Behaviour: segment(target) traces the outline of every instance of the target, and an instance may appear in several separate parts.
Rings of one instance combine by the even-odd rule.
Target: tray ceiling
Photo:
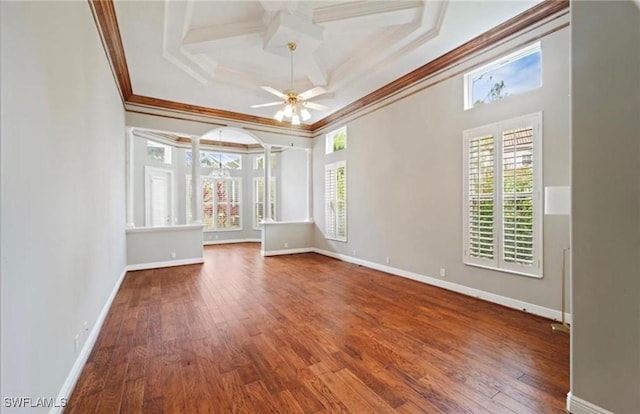
[[[287,43],[293,41],[299,44],[294,56],[294,90],[303,91],[320,85],[328,92],[312,100],[331,108],[326,112],[313,111],[310,125],[407,73],[438,57],[535,5],[540,1],[435,1],[413,0],[379,1],[115,1],[115,8],[134,94],[262,117],[272,117],[275,108],[250,108],[250,105],[277,100],[259,87],[270,86],[281,91],[289,88],[290,58]]]

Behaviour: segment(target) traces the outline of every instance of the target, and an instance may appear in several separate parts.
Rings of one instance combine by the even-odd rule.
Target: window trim
[[[325,239],[337,241],[346,243],[348,238],[348,192],[347,188],[348,180],[346,160],[336,161],[325,165],[325,184],[324,188],[325,192],[324,196],[325,220],[325,227],[324,231]],[[345,234],[343,238],[337,235],[333,236],[328,235],[328,227],[327,208],[328,204],[327,193],[327,181],[326,183],[327,170],[332,169],[336,170],[341,167],[344,167],[345,173],[345,193],[344,197],[345,209],[345,214],[344,218]],[[337,182],[336,184],[336,202],[337,200]],[[337,228],[337,221],[336,226]]]
[[[463,250],[462,255],[463,263],[466,265],[535,278],[543,278],[543,225],[544,219],[542,202],[543,178],[543,121],[542,112],[539,112],[463,131],[462,215]],[[532,193],[533,209],[533,238],[534,242],[533,255],[534,264],[537,260],[537,266],[527,267],[522,265],[504,262],[503,253],[503,181],[503,132],[523,127],[532,125],[533,129],[533,189]],[[483,259],[469,256],[469,216],[468,211],[469,189],[468,181],[469,161],[469,139],[491,134],[494,138],[494,191],[493,195],[494,205],[493,219],[494,227],[494,259]]]
[[[542,71],[542,55],[541,42],[538,41],[519,49],[511,53],[495,59],[484,65],[465,73],[463,77],[464,91],[464,111],[469,110],[474,108],[475,106],[472,100],[472,89],[470,85],[474,76],[481,72],[485,72],[505,66],[517,60],[539,51],[541,55],[540,71],[541,70],[540,86],[523,92],[524,93],[539,89],[543,86]],[[516,94],[520,95],[521,93]]]

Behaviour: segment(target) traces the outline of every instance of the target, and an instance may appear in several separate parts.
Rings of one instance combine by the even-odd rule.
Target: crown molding
[[[115,11],[113,0],[89,0],[89,5],[91,9],[101,40],[109,61],[122,99],[125,103],[133,94],[131,82],[125,54]]]
[[[166,110],[197,115],[201,115],[221,119],[226,119],[246,123],[262,125],[279,128],[286,128],[289,132],[293,127],[293,130],[302,131],[306,132],[311,131],[311,126],[306,124],[296,126],[284,125],[274,119],[212,108],[150,97],[132,94],[126,102],[127,105],[132,105]]]
[[[296,126],[285,125],[273,119],[246,114],[138,95],[134,94],[130,78],[122,41],[115,11],[113,0],[88,0],[104,47],[125,106],[131,105],[165,110],[272,127],[288,131],[313,132],[344,119],[354,112],[379,102],[417,83],[425,78],[443,70],[522,30],[570,7],[570,0],[546,0],[460,46],[350,104],[322,119],[310,125],[305,124]]]

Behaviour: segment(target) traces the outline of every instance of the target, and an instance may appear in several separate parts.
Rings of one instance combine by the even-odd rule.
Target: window
[[[264,177],[255,177],[254,180],[254,228],[259,229],[260,221],[264,219]],[[271,216],[275,221],[276,215],[276,182],[275,178],[272,178],[270,187],[271,199]]]
[[[326,152],[327,154],[341,150],[347,148],[347,131],[346,126],[331,132],[326,135]]]
[[[542,222],[540,202],[541,170],[541,114],[538,113],[493,125],[465,131],[464,136],[464,237],[464,260],[466,264],[483,266],[541,278]]]
[[[325,238],[341,241],[347,241],[347,215],[346,192],[346,161],[342,161],[331,164],[325,166],[325,217],[326,223]]]
[[[147,156],[149,160],[153,161],[167,164],[171,164],[171,147],[167,145],[159,143],[149,140],[147,140]]]
[[[540,42],[532,45],[499,59],[464,75],[465,97],[465,110],[475,106],[490,103],[504,98],[508,96],[516,95],[542,86],[541,67],[541,55]]]
[[[263,170],[264,168],[264,155],[258,155],[254,157],[253,164],[253,168],[256,170]],[[275,154],[271,154],[270,159],[270,165],[272,169],[276,166],[276,156]]]
[[[214,152],[210,151],[200,151],[201,167],[206,168],[211,168],[213,167],[218,168],[221,163],[223,168],[233,169],[237,170],[242,169],[242,156],[239,154]],[[192,151],[189,150],[185,152],[186,163],[187,167],[192,167],[192,157],[193,159]]]
[[[201,176],[203,207],[203,218],[204,230],[241,230],[241,178],[217,179],[207,176]],[[191,218],[191,176],[186,175],[186,185],[187,200],[186,207],[189,222]]]

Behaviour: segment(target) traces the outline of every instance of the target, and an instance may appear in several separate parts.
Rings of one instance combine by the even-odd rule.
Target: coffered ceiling
[[[283,92],[290,87],[290,55],[286,43],[294,41],[298,46],[293,55],[293,88],[299,92],[320,86],[327,92],[311,100],[330,108],[326,111],[313,111],[308,124],[317,123],[373,92],[457,48],[493,28],[525,12],[541,1],[460,1],[404,0],[381,1],[115,1],[115,22],[121,42],[127,73],[135,100],[149,102],[153,99],[224,111],[226,115],[250,116],[257,121],[270,119],[279,107],[251,108],[251,105],[279,100],[260,87],[269,86]]]

